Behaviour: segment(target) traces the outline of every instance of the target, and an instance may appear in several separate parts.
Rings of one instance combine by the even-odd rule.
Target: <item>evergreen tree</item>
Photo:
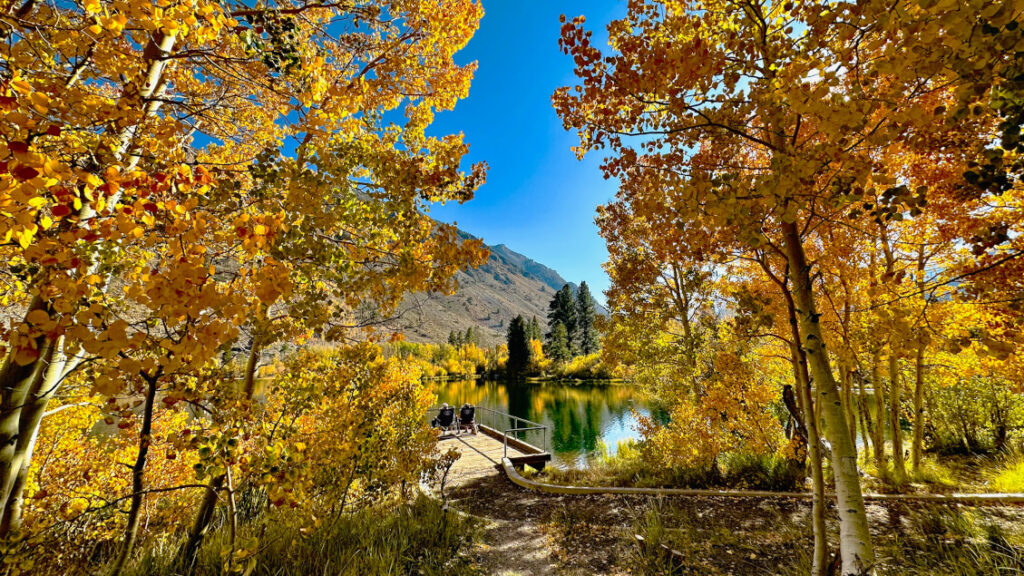
[[[474,331],[472,327],[468,327],[465,333],[464,345],[474,344],[478,344],[479,339],[476,331]]]
[[[528,335],[531,340],[537,340],[539,341],[543,339],[543,336],[539,324],[537,317],[534,315],[531,319],[528,326]]]
[[[553,336],[553,329],[556,323],[561,323],[566,331],[570,353],[574,352],[576,347],[577,317],[575,299],[570,284],[565,284],[556,294],[549,305],[548,324],[552,329],[546,336],[549,345]]]
[[[531,361],[531,351],[527,334],[527,324],[520,314],[510,322],[507,334],[508,353],[507,370],[509,378],[516,378],[526,373]]]
[[[556,362],[567,362],[573,357],[569,347],[568,334],[564,325],[560,322],[556,322],[551,331],[548,343],[545,346],[545,354]]]
[[[450,331],[448,338],[448,344],[452,346],[456,346],[457,345],[457,341],[456,336],[454,331]]]
[[[599,336],[595,326],[596,310],[595,302],[585,281],[582,281],[576,294],[577,342],[577,347],[580,353],[587,355],[597,352],[600,348]]]

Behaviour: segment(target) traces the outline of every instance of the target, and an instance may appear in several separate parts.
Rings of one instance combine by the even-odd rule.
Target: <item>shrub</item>
[[[589,355],[573,357],[568,363],[558,364],[553,367],[554,374],[557,378],[564,379],[593,380],[598,379],[610,379],[614,377],[609,366],[602,362],[601,353],[595,353]]]
[[[445,344],[416,344],[402,341],[388,344],[383,347],[385,356],[391,358],[398,358],[409,365],[413,365],[420,369],[424,378],[433,379],[460,379],[473,378],[477,375],[496,370],[502,361],[502,355],[507,356],[507,351],[502,351],[503,347],[483,348],[473,343],[467,343],[456,346]]]
[[[1005,449],[1012,434],[1024,428],[1024,395],[1013,393],[1005,382],[995,379],[979,377],[962,379],[954,385],[941,387],[935,390],[929,406],[931,446],[934,450],[945,453],[979,452]]]
[[[804,467],[797,465],[791,460],[775,454],[758,454],[741,452],[726,454],[721,459],[725,470],[724,475],[724,483],[730,487],[757,490],[788,491],[799,490],[803,485],[806,476]]]

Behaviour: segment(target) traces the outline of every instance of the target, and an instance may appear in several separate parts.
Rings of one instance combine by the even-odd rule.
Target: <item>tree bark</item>
[[[872,444],[871,440],[872,420],[868,406],[868,402],[863,375],[859,374],[857,379],[858,383],[858,409],[860,417],[862,441],[864,448],[864,461],[867,462]]]
[[[143,419],[139,434],[139,442],[137,458],[132,468],[132,493],[128,519],[124,534],[124,538],[120,551],[111,568],[110,576],[118,576],[124,568],[134,549],[137,538],[142,508],[145,499],[144,488],[144,478],[145,468],[151,443],[152,422],[157,386],[160,376],[145,376],[146,390],[143,411]]]
[[[45,375],[45,371],[53,352],[53,342],[42,336],[38,342],[38,356],[34,361],[24,366],[16,363],[12,357],[9,364],[5,365],[0,378],[3,382],[3,387],[0,391],[0,506],[6,512],[15,480],[19,472],[19,463],[15,461],[20,437],[23,432],[21,428],[21,418],[22,410],[29,398],[30,391],[39,386]]]
[[[243,393],[245,399],[250,400],[253,398],[255,391],[256,373],[261,353],[261,348],[255,336],[254,335],[251,345],[245,369],[244,382],[244,389]]]
[[[924,402],[924,368],[925,344],[923,338],[919,340],[916,352],[915,365],[914,416],[914,426],[911,453],[913,474],[918,475],[921,470],[923,448],[924,420],[925,409]]]
[[[806,354],[801,345],[801,337],[796,307],[787,276],[780,277],[773,272],[765,260],[761,259],[759,263],[766,274],[779,288],[786,303],[787,317],[790,329],[790,344],[791,360],[796,388],[796,401],[800,410],[794,410],[790,405],[791,401],[784,392],[783,399],[791,413],[797,414],[798,432],[802,427],[812,479],[812,531],[814,538],[811,576],[826,576],[829,568],[829,549],[827,527],[825,521],[825,491],[823,469],[821,440],[817,412],[811,393]],[[801,410],[804,417],[798,416]]]
[[[886,413],[885,408],[885,388],[882,382],[880,370],[880,350],[875,350],[872,355],[872,383],[875,406],[875,425],[872,431],[874,450],[875,467],[880,475],[887,471],[888,465],[886,457],[885,434]]]
[[[219,498],[219,494],[223,487],[227,475],[221,474],[211,480],[205,491],[203,499],[188,533],[188,538],[179,555],[178,566],[186,574],[192,575],[195,571],[198,553],[214,515]]]
[[[45,366],[43,377],[35,380],[29,389],[22,407],[19,412],[19,428],[17,440],[9,468],[4,468],[4,473],[12,474],[11,487],[0,517],[0,536],[5,536],[12,530],[18,530],[20,526],[25,485],[40,427],[46,408],[67,375],[80,365],[81,359],[76,356],[70,359],[63,354],[64,338],[60,337],[49,347],[48,356],[40,366]]]
[[[797,310],[803,346],[807,359],[811,378],[817,389],[828,438],[831,444],[832,460],[836,486],[837,508],[840,521],[840,535],[841,571],[844,576],[856,576],[873,572],[875,560],[857,466],[857,455],[852,442],[819,321],[810,275],[810,269],[797,225],[792,222],[781,222],[786,253],[793,279],[793,294]]]
[[[912,469],[915,476],[919,475],[921,471],[923,448],[924,422],[925,408],[924,398],[925,388],[925,365],[924,361],[927,344],[923,326],[919,324],[915,360],[914,414],[913,435],[911,450]],[[924,273],[925,269],[925,258],[924,247],[920,246],[918,253],[916,281],[919,293],[924,295],[925,287]],[[925,314],[927,311],[928,299],[925,303]]]
[[[806,419],[807,448],[812,480],[812,515],[811,519],[814,544],[811,576],[827,576],[829,550],[827,526],[825,520],[825,487],[820,435],[817,420],[812,416]],[[806,356],[801,350],[798,354],[798,361],[795,367],[795,373],[798,392],[801,396],[808,415],[814,415],[813,404],[809,388],[809,377]]]
[[[898,358],[892,350],[893,343],[890,343],[889,362],[889,373],[890,385],[889,389],[890,423],[890,433],[893,445],[892,454],[894,480],[897,485],[904,485],[907,481],[900,423],[901,390]]]
[[[224,486],[227,479],[227,474],[221,474],[211,479],[205,491],[203,500],[189,529],[186,542],[181,549],[178,556],[178,566],[188,575],[195,573],[197,556],[207,533],[219,500],[219,495]],[[254,335],[247,360],[243,382],[244,401],[248,402],[252,400],[255,390],[255,375],[261,353],[258,341]]]
[[[856,448],[857,428],[853,405],[852,384],[852,379],[851,370],[845,365],[840,365],[840,369],[842,393],[842,401],[844,412],[850,432],[851,441]]]
[[[806,354],[800,345],[801,339],[796,308],[791,292],[784,283],[780,283],[780,288],[786,301],[791,337],[791,349],[796,390],[805,414],[804,423],[812,482],[812,514],[811,519],[814,544],[811,576],[826,576],[829,563],[829,553],[828,534],[825,519],[825,488],[820,433],[813,400],[810,391],[810,382]]]

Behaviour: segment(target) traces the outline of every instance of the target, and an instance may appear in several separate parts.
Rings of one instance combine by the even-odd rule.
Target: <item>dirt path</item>
[[[637,570],[636,557],[637,548],[632,538],[636,524],[652,506],[661,509],[670,502],[684,507],[689,524],[704,525],[720,534],[698,535],[694,544],[700,548],[694,570],[682,574],[722,575],[771,574],[776,561],[764,553],[765,549],[777,548],[774,552],[788,555],[790,543],[772,542],[766,535],[781,513],[802,524],[809,509],[797,502],[782,500],[716,498],[712,497],[663,499],[658,497],[615,495],[560,495],[532,492],[514,484],[502,473],[477,478],[454,489],[451,494],[453,504],[463,511],[485,521],[476,555],[484,574],[506,576],[623,576],[629,574],[663,574],[660,570]],[[746,549],[741,536],[757,536],[756,555]],[[724,536],[736,529],[736,535]]]
[[[562,496],[532,492],[515,485],[501,473],[475,479],[454,489],[451,494],[452,503],[462,511],[477,517],[485,522],[481,536],[482,544],[477,551],[477,557],[486,575],[509,576],[589,575],[594,574],[611,575],[628,574],[619,566],[628,550],[622,537],[624,526],[629,526],[633,512],[621,497],[587,496]]]
[[[555,574],[555,562],[544,525],[547,520],[543,513],[544,504],[540,501],[549,499],[531,494],[514,485],[503,476],[496,473],[475,479],[456,488],[452,495],[453,504],[463,511],[479,518],[484,522],[481,537],[482,544],[477,548],[477,558],[485,574],[500,576],[546,576]]]
[[[808,527],[809,502],[782,498],[665,497],[622,495],[559,495],[531,492],[512,483],[504,474],[496,472],[453,486],[449,496],[455,507],[482,520],[480,544],[473,552],[484,574],[504,576],[563,576],[647,574],[653,575],[670,573],[641,555],[632,535],[641,532],[651,536],[649,517],[654,510],[670,546],[683,552],[684,563],[670,571],[676,574],[710,576],[789,575],[802,572],[793,568],[808,557],[812,542]],[[958,555],[967,541],[982,542],[985,526],[998,525],[1019,563],[1012,568],[1024,570],[1024,506],[982,508],[889,502],[869,504],[873,535],[881,557],[892,574],[931,574],[942,556]],[[832,510],[828,516],[832,542],[836,541],[837,520]],[[914,569],[903,571],[901,565],[914,562]],[[983,569],[970,574],[994,573]]]

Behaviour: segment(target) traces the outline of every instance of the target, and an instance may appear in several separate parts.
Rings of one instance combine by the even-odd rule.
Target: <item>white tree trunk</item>
[[[857,455],[851,439],[837,385],[823,337],[815,302],[806,255],[796,224],[783,222],[784,243],[794,284],[793,291],[805,350],[812,379],[818,392],[827,435],[831,444],[833,469],[835,477],[838,515],[840,520],[840,534],[841,567],[843,576],[857,576],[873,572],[875,560],[857,466]]]
[[[901,389],[898,358],[892,348],[894,343],[890,341],[889,368],[890,386],[889,390],[890,420],[890,432],[893,446],[892,453],[894,480],[896,484],[901,485],[905,484],[907,480],[900,422]]]

